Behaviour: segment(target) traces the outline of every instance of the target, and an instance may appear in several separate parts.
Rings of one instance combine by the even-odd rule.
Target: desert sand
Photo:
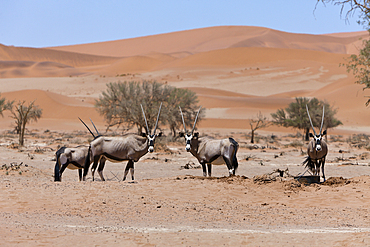
[[[317,35],[288,33],[259,27],[230,26],[206,28],[123,40],[59,47],[39,48],[0,46],[0,95],[10,100],[35,101],[43,110],[43,117],[36,123],[28,124],[25,148],[16,148],[17,137],[10,133],[13,121],[6,112],[0,123],[1,165],[22,164],[19,168],[0,170],[1,192],[1,237],[3,246],[35,246],[46,245],[63,246],[110,245],[162,246],[235,245],[264,246],[268,245],[311,246],[326,244],[333,246],[369,245],[370,222],[367,215],[370,192],[368,188],[370,155],[366,148],[366,136],[359,140],[355,138],[370,132],[368,108],[364,107],[368,94],[340,64],[361,47],[361,38],[368,37],[366,32]],[[135,181],[121,181],[125,164],[116,164],[108,162],[104,171],[109,181],[92,181],[90,176],[86,182],[78,182],[76,171],[66,170],[60,183],[53,183],[54,153],[62,145],[72,146],[87,144],[91,138],[78,118],[93,120],[102,133],[105,129],[105,121],[95,110],[94,103],[109,82],[136,80],[152,80],[196,91],[201,105],[207,109],[206,118],[197,125],[201,135],[209,134],[218,137],[233,136],[240,144],[238,155],[240,166],[235,177],[227,177],[227,166],[214,166],[214,178],[203,178],[194,158],[186,152],[181,142],[166,143],[167,148],[158,148],[157,153],[145,155],[135,166]],[[326,169],[327,183],[307,185],[298,182],[292,178],[305,170],[301,165],[306,147],[300,137],[295,137],[297,130],[272,126],[258,132],[258,143],[253,147],[249,142],[249,120],[260,112],[267,116],[294,101],[294,97],[315,97],[328,102],[338,108],[337,116],[344,124],[329,132],[330,149]],[[276,177],[275,169],[290,171],[283,177]],[[181,169],[190,162],[194,162],[192,169]],[[162,126],[162,131],[169,135],[169,130]]]

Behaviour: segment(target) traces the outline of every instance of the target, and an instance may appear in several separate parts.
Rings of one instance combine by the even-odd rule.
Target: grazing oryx
[[[151,134],[149,129],[143,108],[141,107],[147,129],[147,136],[143,137],[135,134],[128,134],[118,137],[111,137],[99,136],[90,143],[89,150],[90,155],[87,159],[85,161],[83,179],[85,181],[90,164],[90,156],[92,157],[94,163],[92,169],[93,170],[92,175],[94,181],[94,172],[99,162],[98,173],[102,181],[105,181],[103,174],[103,170],[107,159],[112,162],[120,162],[128,160],[128,162],[124,172],[123,181],[125,180],[130,169],[132,180],[134,180],[134,162],[136,162],[148,152],[154,152],[154,142],[156,137],[161,135],[161,133],[157,135],[155,134],[157,127],[162,104],[161,103],[159,109],[153,134]]]
[[[324,120],[324,113],[325,107],[323,107],[322,121],[319,134],[316,134],[309,112],[307,105],[306,104],[306,108],[310,123],[313,130],[314,134],[310,133],[310,137],[314,137],[313,138],[309,143],[307,151],[308,155],[308,156],[303,163],[304,164],[311,170],[314,175],[320,175],[320,166],[321,166],[323,178],[325,182],[325,177],[324,168],[326,156],[328,152],[328,148],[326,143],[323,139],[322,137],[326,134],[326,130],[322,133],[323,124]]]
[[[82,170],[84,167],[85,159],[88,154],[88,146],[81,145],[74,148],[62,147],[56,151],[56,162],[54,170],[54,181],[61,181],[61,178],[64,171],[67,167],[68,168],[73,170],[78,168],[79,180],[80,182],[82,179]],[[83,121],[79,118],[82,123],[86,126],[94,138],[97,138],[94,134]],[[90,119],[98,135],[100,135],[94,124],[91,119]]]
[[[212,164],[217,165],[221,165],[226,163],[227,167],[229,171],[229,175],[234,175],[238,167],[238,163],[236,155],[238,150],[239,145],[233,138],[229,138],[218,140],[216,140],[211,137],[199,137],[199,133],[194,133],[194,131],[199,113],[201,109],[201,106],[199,109],[195,119],[192,131],[189,133],[187,133],[186,127],[183,114],[179,106],[182,119],[185,133],[180,133],[180,137],[185,137],[186,145],[186,151],[190,152],[194,157],[196,157],[202,166],[203,170],[203,175],[207,177],[207,173],[206,164],[208,168],[208,176],[212,177],[211,176],[212,168]]]
[[[54,181],[61,181],[61,178],[63,173],[66,168],[73,169],[78,169],[79,179],[80,182],[82,179],[82,170],[84,167],[85,159],[88,154],[88,150],[89,148],[90,147],[81,145],[74,148],[62,147],[58,150],[56,152],[56,162],[54,170]]]

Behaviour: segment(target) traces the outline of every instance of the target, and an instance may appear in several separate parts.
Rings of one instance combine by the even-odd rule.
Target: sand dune
[[[214,66],[245,66],[258,65],[259,63],[278,62],[289,60],[293,61],[296,60],[312,61],[324,63],[337,63],[342,62],[345,55],[341,54],[331,54],[333,53],[325,54],[324,52],[303,50],[290,49],[250,47],[244,47],[240,48],[231,48],[199,53],[174,61],[170,64],[164,65],[169,68],[174,67],[181,67]]]
[[[288,33],[261,27],[237,26],[223,26],[221,27],[214,27],[197,29],[142,37],[122,40],[69,46],[51,47],[50,49],[63,51],[78,52],[102,56],[127,56],[144,55],[152,52],[165,53],[185,52],[196,53],[234,47],[266,47],[283,48],[304,49],[337,53],[348,53],[352,43],[357,42],[360,37],[366,37],[369,35],[363,32],[353,33],[350,35],[343,34],[339,36],[329,35],[321,35],[299,34]]]
[[[16,103],[25,101],[27,106],[30,102],[35,101],[35,105],[39,106],[43,110],[42,117],[37,123],[30,126],[36,126],[47,129],[76,129],[85,130],[85,127],[78,121],[78,116],[88,122],[89,118],[93,119],[95,123],[103,128],[104,124],[102,118],[91,104],[79,101],[73,98],[50,92],[41,90],[20,90],[22,91],[17,91],[2,93],[1,96]],[[13,121],[10,117],[10,114],[6,111],[0,125],[3,128],[8,128]]]
[[[47,49],[37,48],[16,47],[10,46],[5,46],[0,44],[0,60],[7,61],[19,61],[48,62],[52,62],[59,63],[74,67],[97,65],[111,63],[117,60],[117,58],[91,55],[84,54],[72,52],[56,51]]]
[[[318,35],[288,33],[261,27],[228,26],[205,28],[115,41],[38,49],[34,48],[14,47],[0,45],[0,78],[14,78],[5,80],[0,85],[0,92],[9,99],[37,99],[38,104],[44,109],[44,120],[40,120],[39,126],[67,129],[82,128],[81,124],[76,120],[78,115],[84,118],[94,118],[103,129],[105,123],[92,106],[94,102],[105,88],[105,83],[129,80],[154,80],[178,87],[188,88],[196,92],[202,105],[207,109],[206,120],[201,123],[199,127],[216,128],[241,128],[260,111],[267,116],[278,109],[285,107],[297,97],[317,97],[338,107],[338,118],[345,124],[339,129],[362,130],[367,129],[367,124],[370,120],[365,107],[366,95],[361,86],[354,84],[354,77],[346,72],[345,68],[338,66],[362,44],[359,38],[368,36],[367,32]],[[22,89],[31,89],[37,91],[26,91]],[[10,121],[7,117],[4,122]]]
[[[135,56],[133,57],[123,58],[114,63],[102,68],[97,70],[96,73],[101,74],[103,74],[109,76],[114,76],[122,74],[133,73],[145,72],[150,71],[162,64],[163,63],[159,60],[155,58],[144,56]]]

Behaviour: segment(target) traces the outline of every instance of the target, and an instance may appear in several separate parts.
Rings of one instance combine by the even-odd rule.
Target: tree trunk
[[[255,130],[252,129],[251,134],[251,143],[254,143],[254,134]]]
[[[305,141],[309,141],[309,134],[310,128],[306,128],[305,133]]]
[[[171,131],[174,138],[176,137],[176,131],[175,127],[171,127]]]
[[[24,121],[21,126],[21,129],[19,135],[19,145],[22,146],[24,145],[24,138],[25,128],[26,122]]]

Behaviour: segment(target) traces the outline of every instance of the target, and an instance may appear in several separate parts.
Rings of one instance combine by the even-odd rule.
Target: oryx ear
[[[322,134],[323,136],[327,134],[327,131],[325,129]]]
[[[309,133],[309,137],[313,137],[315,136],[311,133]]]
[[[155,136],[160,137],[162,136],[162,132],[161,132]]]
[[[142,137],[146,137],[147,136],[145,132],[144,134],[142,131],[141,135]]]
[[[195,132],[193,136],[194,137],[198,138],[199,136],[199,132]]]
[[[182,132],[179,132],[179,137],[184,137],[186,135]]]

